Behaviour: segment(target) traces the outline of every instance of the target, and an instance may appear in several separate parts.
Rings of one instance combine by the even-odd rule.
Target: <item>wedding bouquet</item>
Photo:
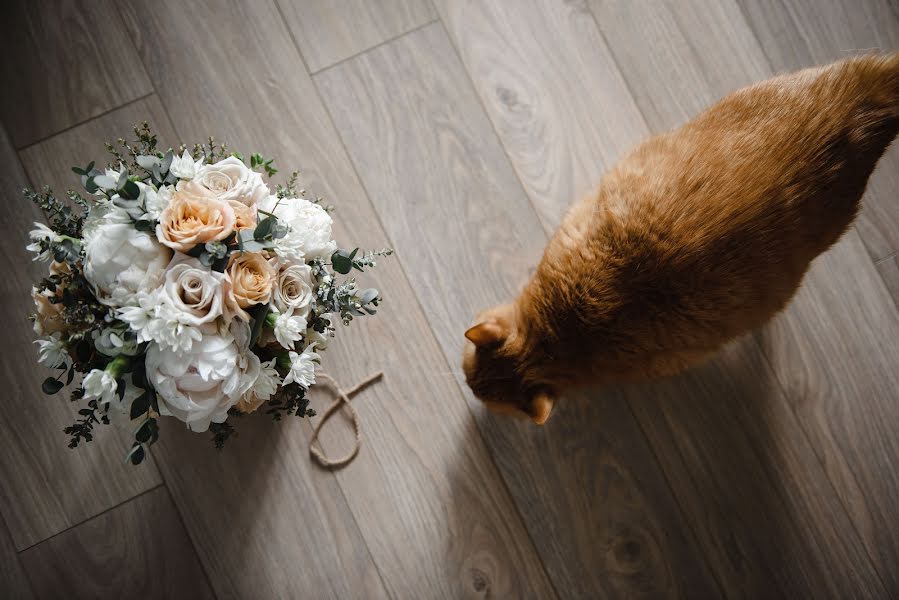
[[[126,460],[138,465],[159,435],[159,417],[175,417],[194,431],[211,431],[217,448],[235,431],[227,417],[257,411],[262,407],[277,420],[284,414],[312,415],[305,392],[314,384],[319,355],[335,332],[335,320],[348,325],[353,317],[373,313],[381,298],[376,289],[358,289],[354,279],[338,282],[336,275],[375,265],[376,257],[390,255],[390,249],[364,252],[341,250],[332,238],[330,209],[297,189],[297,172],[272,191],[264,179],[277,173],[270,159],[233,153],[214,141],[164,152],[157,149],[156,137],[146,123],[135,128],[135,141],[106,145],[112,161],[103,171],[91,164],[74,170],[87,194],[69,190],[63,200],[46,187],[41,194],[25,189],[25,195],[43,209],[50,225],[36,224],[28,248],[49,265],[49,274],[32,290],[37,312],[33,318],[41,364],[60,371],[43,382],[44,393],[54,394],[83,374],[70,399],[84,404],[78,421],[66,429],[72,447],[92,439],[94,426],[117,421],[132,424],[135,439]]]

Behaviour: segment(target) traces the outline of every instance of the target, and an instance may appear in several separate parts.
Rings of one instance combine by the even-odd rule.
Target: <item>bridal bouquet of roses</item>
[[[43,382],[44,393],[55,394],[78,378],[70,399],[81,404],[79,420],[64,431],[71,436],[70,447],[92,439],[94,426],[117,421],[131,425],[135,438],[127,459],[140,464],[149,446],[159,438],[159,417],[175,417],[195,432],[211,431],[218,448],[234,431],[227,418],[263,409],[277,420],[284,414],[311,415],[305,393],[315,383],[315,368],[338,320],[347,325],[354,317],[374,313],[380,299],[377,289],[358,289],[354,279],[339,281],[337,275],[375,265],[375,259],[392,251],[342,251],[332,238],[330,209],[298,190],[296,172],[273,192],[262,175],[270,178],[277,172],[271,161],[256,154],[246,157],[210,142],[176,150],[158,151],[156,139],[146,124],[135,128],[136,139],[106,145],[112,159],[106,169],[74,167],[85,192],[68,191],[62,199],[46,187],[41,194],[26,189],[26,195],[43,209],[50,225],[36,224],[28,248],[49,265],[48,275],[33,288],[40,363],[60,372]]]

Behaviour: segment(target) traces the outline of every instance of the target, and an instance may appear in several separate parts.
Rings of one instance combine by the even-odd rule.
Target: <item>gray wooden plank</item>
[[[0,518],[0,586],[6,598],[13,600],[29,600],[35,597],[5,523]]]
[[[796,444],[808,438],[882,577],[895,587],[896,540],[887,532],[896,530],[896,514],[885,509],[883,502],[899,493],[891,466],[899,452],[894,433],[899,429],[899,417],[891,400],[896,397],[897,318],[891,303],[854,231],[850,231],[841,242],[816,261],[791,306],[757,337],[798,418],[802,431],[796,431]],[[638,91],[634,95],[655,132],[673,127],[747,79],[761,78],[770,71],[761,45],[752,43],[751,33],[736,4],[696,2],[594,2],[598,22],[631,86]],[[670,38],[676,48],[682,43],[698,49],[692,53],[677,52],[632,53],[628,49],[632,38],[649,30],[662,48]],[[889,162],[880,164],[878,172],[889,168]]]
[[[877,268],[887,288],[891,294],[897,307],[899,307],[899,254],[884,259],[876,264]]]
[[[21,556],[39,598],[81,597],[86,598],[157,598],[210,599],[214,597],[192,545],[166,489],[160,486],[88,521],[24,551]]]
[[[436,19],[437,17],[429,0],[276,0],[292,33],[312,74],[318,71]]]
[[[457,363],[462,344],[462,332],[476,310],[514,295],[546,238],[500,147],[442,27],[434,24],[315,76],[360,175],[409,272],[417,277],[416,293],[427,311],[447,360]],[[485,416],[478,402],[467,394],[486,438],[560,594],[565,597],[706,596],[717,594],[700,555],[688,540],[669,491],[626,405],[614,399],[577,402],[542,430],[506,419]],[[603,423],[607,426],[585,431],[578,423]]]
[[[439,0],[437,5],[447,29],[517,173],[548,231],[558,225],[562,207],[593,190],[602,173],[624,152],[644,138],[648,130],[605,43],[597,29],[590,11],[580,2],[530,0],[515,2],[474,1],[465,3]]]
[[[305,438],[297,427],[278,434],[283,448],[271,454],[286,457],[272,467],[248,455],[245,470],[266,466],[250,483],[261,491],[275,485],[273,494],[259,493],[278,507],[248,538],[263,546],[273,536],[281,553],[300,563],[308,553],[277,530],[304,534],[303,502],[291,504],[288,485],[318,486],[321,505],[344,502],[331,498],[341,492],[364,541],[330,542],[340,553],[367,548],[389,594],[394,597],[460,597],[477,595],[553,597],[553,593],[525,530],[478,434],[457,387],[440,375],[448,368],[428,330],[429,321],[418,305],[398,259],[385,259],[362,281],[382,287],[386,299],[375,318],[358,321],[324,354],[324,368],[349,385],[376,369],[385,370],[385,380],[355,398],[365,435],[363,451],[354,463],[337,474],[338,489],[322,481],[328,475],[306,465]],[[151,76],[181,136],[198,137],[212,133],[236,147],[277,157],[282,168],[299,167],[309,190],[337,206],[336,236],[371,247],[390,245],[325,112],[273,4],[267,3],[184,6],[172,0],[159,8],[132,1],[125,12]],[[243,496],[243,481],[228,477],[231,468],[191,454],[190,475],[178,476],[173,462],[164,461],[166,477],[198,540],[210,536],[233,511],[210,501],[206,491],[211,478],[225,495]],[[258,577],[278,577],[279,568],[269,555],[247,558],[228,551],[228,544],[211,541],[199,550],[216,578],[231,569],[260,571]],[[315,573],[323,582],[345,580],[350,593],[361,596],[370,593],[358,577],[348,578],[340,566],[323,561]],[[340,434],[328,434],[325,441],[332,450]],[[313,589],[297,581],[291,590]],[[231,64],[227,74],[218,66],[224,60]],[[196,49],[184,61],[185,48]],[[347,520],[344,511],[332,520]],[[174,450],[164,456],[183,456]]]
[[[883,0],[738,0],[774,71],[787,71],[832,61],[863,51],[899,51],[899,14]],[[899,187],[899,146],[895,146],[882,158],[879,168],[872,177],[863,201],[863,209],[856,226],[872,258],[878,260],[899,251],[899,205],[896,201],[896,191]]]
[[[149,93],[152,88],[133,46],[126,34],[111,0],[55,0],[40,2],[11,2],[4,12],[5,34],[2,44],[4,59],[0,68],[0,74],[7,85],[0,99],[0,113],[15,147],[19,148]]]
[[[45,275],[46,266],[32,261],[32,254],[26,251],[27,235],[34,221],[44,221],[40,211],[21,196],[21,190],[29,184],[8,139],[2,135],[0,150],[2,161],[2,191],[5,210],[0,220],[2,252],[8,259],[8,275],[0,288],[4,312],[8,317],[6,339],[2,352],[0,378],[5,389],[6,417],[0,421],[0,434],[9,447],[0,456],[0,472],[5,483],[0,488],[1,512],[6,520],[16,547],[22,549],[65,529],[160,483],[160,475],[151,460],[138,469],[122,463],[131,444],[130,433],[111,428],[99,431],[93,442],[69,450],[63,428],[77,421],[77,406],[69,403],[67,395],[46,396],[41,391],[41,382],[51,371],[37,365],[31,324],[26,317],[34,311],[29,288]],[[85,164],[91,155],[100,157],[104,151],[100,144],[92,148],[77,146],[68,154],[61,152],[59,139],[54,139],[35,146],[21,155],[33,184],[50,184],[59,191],[80,185],[69,169],[72,164]],[[147,114],[143,105],[135,105],[130,112],[110,116],[105,123],[128,121],[136,114]],[[87,125],[68,132],[68,140],[76,139],[97,125]]]

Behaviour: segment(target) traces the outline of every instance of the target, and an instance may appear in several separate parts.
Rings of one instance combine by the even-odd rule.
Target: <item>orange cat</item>
[[[837,241],[853,221],[869,176],[899,129],[899,55],[865,56],[777,77],[731,94],[679,129],[647,140],[603,177],[597,192],[573,206],[548,246],[536,273],[516,301],[484,312],[468,332],[463,367],[472,391],[496,411],[527,414],[539,425],[547,420],[556,398],[570,386],[672,374],[708,356],[727,341],[766,322],[789,302],[813,259]]]

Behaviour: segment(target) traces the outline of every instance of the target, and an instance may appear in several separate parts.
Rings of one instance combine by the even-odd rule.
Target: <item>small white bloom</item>
[[[169,205],[174,188],[173,186],[162,186],[159,190],[155,190],[148,188],[145,193],[145,201],[144,205],[145,211],[140,218],[141,220],[158,221],[163,211]]]
[[[294,343],[303,338],[307,323],[306,319],[302,316],[289,313],[282,313],[277,315],[273,328],[275,336],[279,344],[287,349],[293,349]]]
[[[62,237],[58,235],[46,225],[41,223],[35,222],[34,224],[36,228],[29,232],[29,236],[32,241],[25,249],[35,253],[34,261],[48,261],[52,259],[53,255],[49,249],[42,250],[40,242],[49,242],[58,243],[62,241]]]
[[[250,390],[255,397],[263,401],[269,400],[276,391],[281,383],[280,377],[275,367],[276,359],[261,363],[261,369],[259,375]]]
[[[82,384],[85,394],[83,398],[87,400],[96,399],[100,400],[100,404],[108,404],[117,400],[117,393],[118,385],[115,378],[112,374],[102,370],[94,369],[85,376]]]
[[[203,338],[201,330],[181,321],[185,313],[178,310],[163,301],[160,289],[150,293],[139,293],[134,298],[137,306],[120,307],[116,312],[118,319],[128,324],[129,328],[136,334],[138,342],[155,342],[163,349],[181,353],[190,351],[193,343]]]
[[[169,170],[171,174],[180,179],[193,179],[196,175],[197,171],[203,166],[203,160],[194,161],[189,152],[185,150],[180,158],[174,154]]]
[[[294,382],[307,389],[315,383],[315,364],[320,358],[318,354],[313,351],[315,344],[311,344],[300,354],[294,351],[289,351],[289,358],[291,362],[290,369],[283,382],[286,385]]]
[[[273,245],[276,253],[284,258],[297,261],[303,260],[304,258],[329,257],[337,248],[336,242],[331,238],[332,228],[332,220],[329,214],[319,205],[301,198],[285,198],[280,200],[275,196],[269,196],[260,203],[260,208],[275,215],[290,229],[285,236],[275,240]]]
[[[38,363],[50,368],[55,368],[68,367],[70,358],[61,339],[61,333],[55,333],[45,340],[36,340],[34,343],[38,345],[39,355]]]

